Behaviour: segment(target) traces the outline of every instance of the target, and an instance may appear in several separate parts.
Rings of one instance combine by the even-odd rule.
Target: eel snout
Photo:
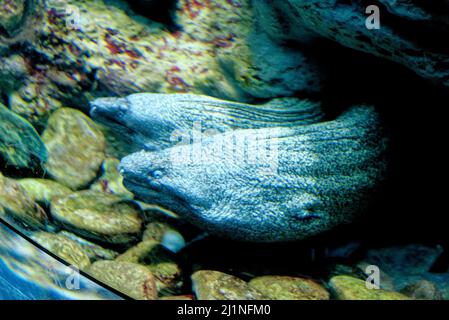
[[[107,124],[111,122],[116,123],[120,123],[120,120],[123,116],[129,109],[128,104],[125,99],[109,98],[98,98],[91,102],[90,103],[90,114],[92,118],[99,121]]]
[[[156,189],[160,189],[161,185],[160,180],[165,176],[166,166],[153,153],[145,151],[141,151],[132,154],[122,159],[118,168],[125,181],[125,183],[138,186]]]

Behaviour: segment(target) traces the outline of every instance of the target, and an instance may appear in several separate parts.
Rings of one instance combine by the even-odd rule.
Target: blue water
[[[57,299],[61,300],[122,299],[121,297],[106,289],[80,274],[75,270],[68,267],[51,256],[44,252],[0,222],[0,300],[44,300]]]

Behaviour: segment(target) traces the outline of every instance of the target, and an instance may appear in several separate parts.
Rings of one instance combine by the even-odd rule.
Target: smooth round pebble
[[[5,216],[9,216],[16,220],[17,220],[32,228],[44,228],[47,224],[48,218],[44,210],[39,205],[35,203],[25,190],[15,180],[5,177],[0,172],[0,206],[2,209],[0,213]]]
[[[250,286],[245,281],[234,276],[217,271],[206,270],[202,270],[194,273],[191,277],[193,285],[193,290],[198,300],[259,300],[268,299],[261,292]]]
[[[117,257],[115,261],[124,261],[138,263],[148,268],[154,275],[158,291],[161,295],[172,294],[177,294],[182,286],[182,271],[180,267],[175,261],[173,253],[164,248],[161,244],[154,240],[147,240],[141,242],[135,246],[130,248],[125,252]]]
[[[74,190],[76,190],[88,185],[96,176],[105,157],[105,139],[103,134],[92,120],[80,111],[68,108],[61,108],[54,112],[50,117],[46,128],[42,135],[42,139],[48,151],[48,160],[44,167],[50,176],[55,180],[65,185]]]
[[[411,298],[419,300],[440,300],[443,298],[441,293],[433,282],[426,280],[420,280],[406,286],[401,292],[402,293]]]
[[[103,260],[93,263],[87,270],[88,274],[102,282],[130,297],[137,300],[153,300],[157,299],[157,292],[155,280],[151,272],[145,267],[134,263]]]
[[[30,237],[35,241],[54,254],[64,260],[71,265],[79,269],[84,269],[90,265],[90,259],[84,251],[82,247],[74,241],[71,240],[60,235],[46,232],[36,232]]]
[[[340,300],[410,300],[410,298],[400,293],[396,292],[379,289],[371,289],[367,288],[366,281],[349,276],[343,275],[338,275],[340,276],[335,276],[330,280],[329,285],[334,292],[337,299]]]
[[[100,178],[92,184],[90,188],[91,190],[120,195],[131,199],[135,196],[123,186],[123,178],[120,174],[117,168],[120,163],[120,160],[113,158],[106,158],[103,163],[101,167],[103,172]]]
[[[54,219],[58,221],[61,225],[70,230],[85,237],[99,240],[104,242],[122,244],[131,242],[138,239],[140,233],[142,228],[142,222],[139,215],[139,211],[136,207],[119,196],[92,191],[80,191],[64,197],[56,198],[51,205],[51,213]]]
[[[262,277],[254,278],[248,284],[262,293],[269,298],[275,300],[329,300],[329,293],[323,286],[312,280],[298,277],[280,276],[264,276]]]
[[[52,199],[55,197],[66,195],[74,192],[69,188],[57,182],[47,179],[42,179],[26,178],[17,181],[21,187],[25,189],[28,194],[33,200],[37,202],[46,204],[50,204]]]

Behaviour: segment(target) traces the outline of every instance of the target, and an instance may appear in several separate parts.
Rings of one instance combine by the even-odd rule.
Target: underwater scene
[[[449,101],[449,0],[0,0],[0,300],[449,300],[449,240],[446,203],[446,112]]]

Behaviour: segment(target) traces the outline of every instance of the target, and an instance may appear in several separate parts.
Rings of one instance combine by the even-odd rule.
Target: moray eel
[[[235,103],[219,105],[215,107],[210,106],[207,98],[196,97],[195,103],[189,100],[191,96],[152,96],[156,110],[144,110],[130,104],[130,98],[122,100],[108,100],[109,107],[125,114],[120,120],[115,120],[115,115],[106,115],[110,121],[123,126],[123,120],[131,108],[142,111],[142,118],[133,122],[139,123],[138,132],[147,138],[153,138],[154,151],[142,150],[123,158],[119,167],[126,187],[142,200],[162,206],[177,213],[192,223],[215,235],[232,239],[257,242],[282,242],[299,240],[322,233],[342,224],[350,223],[364,209],[383,178],[386,168],[386,150],[387,140],[382,133],[379,117],[373,108],[368,106],[353,107],[332,121],[297,125],[295,118],[310,119],[305,115],[281,114],[292,122],[282,120],[276,116],[269,118],[270,112],[259,113],[259,108],[251,111],[244,108],[240,111]],[[235,130],[205,137],[199,142],[189,144],[169,142],[166,130],[185,126],[192,120],[192,114],[203,120],[210,120],[214,126],[235,128]],[[100,114],[98,101],[93,114]],[[186,101],[178,107],[174,102]],[[143,96],[135,96],[140,100]]]
[[[204,131],[208,135],[216,134],[235,129],[252,129],[281,126],[295,126],[313,123],[321,121],[323,117],[320,104],[293,98],[279,98],[260,105],[253,105],[227,101],[201,95],[187,94],[163,94],[141,93],[121,98],[100,98],[91,102],[91,117],[111,128],[136,146],[134,149],[144,149],[150,151],[160,150],[174,145],[181,141],[189,144],[196,139],[195,132]]]

